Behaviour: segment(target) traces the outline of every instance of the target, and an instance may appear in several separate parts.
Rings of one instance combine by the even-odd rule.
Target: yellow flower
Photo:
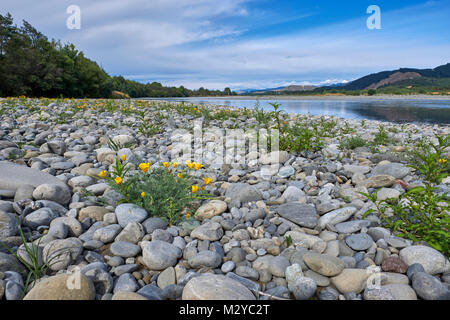
[[[195,163],[189,162],[191,161],[186,161],[186,164],[190,170],[191,169],[193,168]]]
[[[146,195],[146,193],[145,192],[141,192],[141,196],[143,199]]]
[[[207,185],[212,181],[212,179],[208,177],[209,178],[203,178],[203,180],[206,186]]]
[[[121,177],[117,177],[113,180],[115,181],[117,185],[120,185],[122,182],[123,181]]]
[[[107,176],[107,171],[106,170],[102,170],[98,175],[99,177],[104,178]]]
[[[201,167],[202,169],[203,165],[199,163],[194,163],[195,169],[197,172]]]
[[[199,187],[200,186],[194,185],[192,187],[192,193],[196,193],[198,191]]]
[[[192,214],[188,213],[186,215],[186,219],[189,219],[191,215]]]
[[[124,153],[121,157],[122,161],[125,161],[126,160],[126,156]]]
[[[172,165],[175,169],[178,165],[178,163],[177,162],[173,162]]]
[[[140,162],[139,167],[145,174],[149,169],[150,167],[150,163],[141,163]]]
[[[178,178],[182,179],[183,178],[183,174],[181,173],[179,173],[177,174]]]
[[[439,158],[439,164],[444,165],[442,164],[447,164],[448,160],[446,159],[441,158],[440,160]]]
[[[168,168],[170,166],[169,162],[164,162],[162,163],[165,168]]]

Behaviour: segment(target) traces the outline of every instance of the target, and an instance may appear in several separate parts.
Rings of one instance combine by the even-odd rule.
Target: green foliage
[[[371,96],[376,94],[376,90],[374,89],[369,89],[367,92],[368,95]]]
[[[182,86],[178,87],[164,87],[158,82],[144,84],[117,76],[111,77],[95,62],[85,57],[83,52],[77,50],[73,44],[63,44],[59,41],[50,40],[24,20],[22,27],[15,26],[11,14],[4,16],[0,14],[0,96],[15,96],[24,95],[34,97],[81,97],[95,98],[102,97],[107,98],[111,97],[111,93],[116,90],[128,94],[131,98],[144,97],[177,97],[200,96],[222,96],[237,95],[228,88],[221,91],[201,88],[195,91],[187,89]]]
[[[285,150],[289,152],[316,151],[323,147],[325,137],[333,137],[336,133],[337,120],[325,120],[324,116],[318,120],[308,120],[304,118],[297,119],[293,125],[286,124],[280,125],[280,150]]]
[[[197,163],[192,163],[192,169],[182,169],[175,163],[170,164],[166,162],[150,171],[150,163],[142,163],[139,165],[140,171],[136,173],[131,174],[123,163],[117,158],[116,163],[113,167],[113,171],[103,177],[109,185],[123,196],[122,202],[134,203],[142,207],[148,212],[150,216],[157,216],[167,221],[170,225],[174,225],[180,222],[182,218],[182,211],[191,209],[194,201],[211,198],[211,196],[205,189],[206,181],[203,181],[201,187],[190,174],[190,170],[196,170],[200,169],[201,165]]]
[[[292,236],[290,235],[286,236],[285,235],[286,247],[290,247],[292,244]]]
[[[339,147],[340,149],[345,150],[352,150],[358,147],[362,147],[366,145],[366,140],[358,136],[354,136],[346,138],[345,138],[341,140]]]
[[[362,194],[375,204],[376,210],[368,210],[363,217],[373,212],[380,214],[383,225],[391,229],[399,236],[415,241],[425,241],[431,246],[449,256],[450,254],[450,223],[448,195],[446,194],[439,195],[433,184],[438,182],[443,178],[447,176],[449,172],[448,159],[442,157],[445,148],[449,147],[449,137],[438,137],[438,145],[422,143],[412,153],[415,164],[409,165],[425,177],[425,185],[416,187],[401,195],[398,200],[389,199],[380,201],[377,198],[377,191],[372,194]]]
[[[450,146],[450,135],[446,136],[447,137],[436,136],[438,143],[437,145],[429,142],[421,141],[410,151],[409,166],[424,176],[426,180],[432,183],[439,183],[444,178],[448,176],[450,171],[450,166],[447,159],[443,156],[444,150]]]
[[[45,262],[41,264],[42,258],[39,252],[39,249],[41,238],[36,243],[32,241],[31,234],[28,242],[21,227],[19,218],[16,215],[16,220],[22,244],[23,244],[28,261],[23,258],[2,242],[0,244],[3,247],[18,260],[24,265],[27,270],[26,279],[23,293],[22,294],[22,299],[28,289],[28,286],[45,275],[46,275],[47,271],[53,264],[57,262],[55,260],[67,251],[60,252],[59,254],[53,256]]]
[[[384,126],[380,125],[379,124],[378,131],[375,135],[373,142],[373,144],[378,145],[387,145],[390,141],[390,140]]]

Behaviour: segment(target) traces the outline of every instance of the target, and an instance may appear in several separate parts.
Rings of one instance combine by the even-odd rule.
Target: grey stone
[[[321,300],[338,300],[339,296],[339,292],[333,288],[331,287],[326,287],[321,290],[318,297],[320,301]]]
[[[169,267],[159,274],[157,281],[158,287],[160,287],[162,289],[169,285],[174,285],[176,282],[176,277],[175,270],[173,267]]]
[[[311,268],[314,271],[322,275],[327,276],[335,276],[342,272],[345,266],[343,262],[339,258],[332,256],[330,256],[313,252],[308,252],[303,255],[303,259],[307,266]]]
[[[223,230],[220,224],[216,222],[206,222],[193,230],[191,233],[191,237],[194,238],[202,240],[206,240],[215,241],[221,239],[223,235]]]
[[[15,271],[21,273],[25,272],[25,267],[20,263],[18,259],[16,259],[13,255],[1,252],[0,253],[0,272],[13,271]]]
[[[140,223],[146,219],[148,215],[146,211],[142,208],[134,204],[124,203],[126,204],[121,204],[116,207],[115,211],[118,222],[121,227],[124,228],[131,222],[136,222]]]
[[[97,240],[102,242],[104,243],[108,243],[113,241],[122,229],[120,225],[116,224],[112,224],[107,226],[106,227],[100,228],[94,232],[93,236],[93,240]]]
[[[220,265],[222,260],[220,255],[217,253],[213,251],[201,251],[189,259],[188,262],[192,268],[207,267],[216,268]]]
[[[221,267],[221,271],[224,273],[227,273],[233,271],[236,265],[235,264],[233,261],[229,261],[225,262]]]
[[[32,199],[33,199],[33,193],[35,189],[36,188],[32,185],[28,184],[24,184],[20,186],[19,186],[16,191],[15,193],[14,200],[16,202],[21,200]]]
[[[154,230],[159,229],[165,229],[167,226],[167,222],[157,217],[151,217],[147,219],[141,224],[144,226],[144,227],[147,234],[152,234]]]
[[[361,251],[366,250],[371,247],[372,243],[373,245],[373,239],[367,234],[362,233],[358,234],[353,234],[349,236],[346,237],[345,241],[348,246],[354,250]]]
[[[334,225],[338,223],[343,222],[349,219],[357,210],[355,207],[345,207],[340,209],[334,210],[325,214],[319,218],[318,225],[322,228],[324,228],[327,224]]]
[[[114,281],[110,273],[105,270],[101,268],[93,268],[89,269],[85,268],[85,270],[81,270],[80,272],[89,278],[90,278],[94,285],[96,293],[102,295],[109,293],[113,290],[114,282]]]
[[[137,245],[129,242],[123,241],[117,241],[113,242],[110,248],[111,253],[115,254],[114,255],[126,258],[130,257],[134,257],[141,252],[141,248]]]
[[[15,236],[18,232],[18,227],[16,217],[16,215],[11,213],[0,211],[0,238],[10,237],[11,236]]]
[[[289,289],[294,295],[297,300],[306,300],[312,297],[315,293],[317,289],[317,285],[313,279],[306,277],[300,276],[293,282],[288,282],[288,287]]]
[[[181,257],[182,253],[181,249],[173,245],[163,241],[157,240],[151,242],[147,241],[142,241],[140,245],[141,245],[143,256],[143,260],[145,264],[149,269],[154,270],[163,270],[176,264],[177,259]]]
[[[170,243],[172,243],[173,239],[173,237],[168,231],[161,229],[157,229],[153,231],[152,236],[152,240],[157,240],[164,241]]]
[[[117,241],[125,241],[133,243],[137,243],[139,241],[144,237],[145,233],[144,228],[140,223],[136,222],[131,222],[127,224],[127,225],[117,236],[115,239]]]
[[[248,202],[262,200],[262,196],[260,191],[256,188],[255,187],[245,183],[233,183],[228,187],[226,191],[225,196],[230,198],[234,200],[237,200],[241,202]]]
[[[139,289],[139,287],[134,277],[129,273],[126,273],[119,276],[115,283],[113,292],[115,293],[121,291],[125,291],[134,292]]]
[[[309,228],[313,228],[317,225],[318,221],[315,208],[314,206],[308,204],[292,203],[287,203],[280,206],[276,209],[278,214],[287,219],[301,226]]]
[[[143,287],[136,292],[150,300],[164,300],[165,296],[162,289],[152,284],[150,284]]]
[[[43,225],[45,226],[49,226],[51,221],[56,218],[60,216],[59,215],[49,208],[45,207],[37,210],[29,214],[24,218],[23,223],[24,225],[33,229]]]
[[[137,270],[138,269],[138,265],[136,264],[123,264],[125,265],[121,265],[114,268],[114,274],[117,276],[119,276],[125,273],[131,273]]]
[[[69,232],[69,229],[66,224],[65,224],[61,221],[53,224],[52,223],[48,232],[48,235],[53,237],[57,239],[62,239],[66,238]]]
[[[255,296],[251,292],[251,291],[239,282],[230,278],[220,275],[207,274],[197,277],[195,277],[188,281],[183,291],[182,300],[255,300]]]
[[[420,263],[424,268],[426,272],[432,275],[449,271],[450,269],[450,262],[443,254],[436,250],[430,247],[419,245],[415,245],[404,248],[400,251],[399,256],[405,263],[409,266],[415,263]]]
[[[412,278],[412,286],[418,296],[425,300],[450,300],[450,292],[449,288],[442,283],[436,278],[424,272],[416,272]]]
[[[72,237],[72,238],[63,239],[59,240],[54,240],[45,245],[43,252],[43,256],[44,262],[50,264],[50,269],[56,271],[63,270],[78,258],[81,254],[83,250],[82,241],[77,238]]]
[[[57,178],[47,173],[38,170],[32,169],[26,166],[4,161],[0,161],[0,189],[13,190],[17,189],[23,185],[32,185],[36,187],[42,184],[46,184],[59,185],[62,189],[69,190],[66,184]]]
[[[65,205],[70,201],[71,195],[70,191],[66,185],[56,184],[42,184],[37,186],[33,193],[33,198],[37,200],[48,200],[56,202],[60,204]]]
[[[344,222],[337,224],[334,226],[337,232],[342,233],[354,233],[359,231],[364,227],[368,227],[371,223],[370,221],[366,220],[353,220],[355,221],[350,221]]]
[[[401,179],[408,175],[410,170],[402,164],[398,163],[389,163],[382,165],[378,165],[372,170],[372,174],[375,175],[388,175],[392,176],[397,179]]]
[[[419,263],[415,263],[411,265],[410,265],[407,270],[407,275],[409,279],[412,279],[413,275],[417,272],[425,272],[425,270],[423,266]]]
[[[259,272],[254,269],[247,266],[238,266],[235,271],[236,274],[243,277],[248,278],[255,281],[259,279]]]
[[[244,277],[237,274],[233,272],[231,272],[227,273],[227,277],[237,281],[246,287],[253,292],[256,292],[260,290],[260,285],[256,282]],[[260,282],[263,282],[262,279],[260,279]]]

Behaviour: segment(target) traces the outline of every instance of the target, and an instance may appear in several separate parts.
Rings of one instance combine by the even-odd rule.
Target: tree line
[[[236,95],[228,87],[223,90],[210,90],[203,88],[196,90],[190,90],[182,86],[178,87],[165,87],[161,83],[155,82],[145,84],[126,79],[121,76],[111,76],[94,61],[87,58],[82,51],[77,50],[73,44],[64,44],[57,40],[50,40],[25,20],[20,27],[14,24],[13,18],[9,13],[4,16],[0,14],[0,96],[18,96],[23,95],[31,97],[62,97],[85,98],[110,98],[112,91],[119,91],[127,94],[131,97],[174,97]]]

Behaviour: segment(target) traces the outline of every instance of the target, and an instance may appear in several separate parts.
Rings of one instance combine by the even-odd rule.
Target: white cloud
[[[368,30],[365,26],[365,12],[361,13],[361,18],[279,36],[249,38],[253,22],[270,24],[277,20],[269,10],[262,11],[251,6],[252,0],[97,0],[80,0],[76,2],[82,9],[82,29],[75,31],[65,29],[66,9],[73,1],[69,0],[42,1],[38,5],[32,0],[2,0],[2,13],[11,11],[17,22],[24,18],[48,36],[75,43],[89,57],[97,61],[111,74],[119,74],[141,81],[159,81],[168,85],[184,85],[189,88],[205,87],[222,89],[227,86],[234,88],[259,88],[276,87],[288,84],[329,84],[351,79],[373,72],[401,67],[432,67],[450,61],[450,43],[442,39],[443,29],[450,24],[444,19],[450,10],[437,7],[433,3],[396,12],[382,12],[382,30]],[[278,18],[279,22],[306,17],[311,13],[306,12]]]

